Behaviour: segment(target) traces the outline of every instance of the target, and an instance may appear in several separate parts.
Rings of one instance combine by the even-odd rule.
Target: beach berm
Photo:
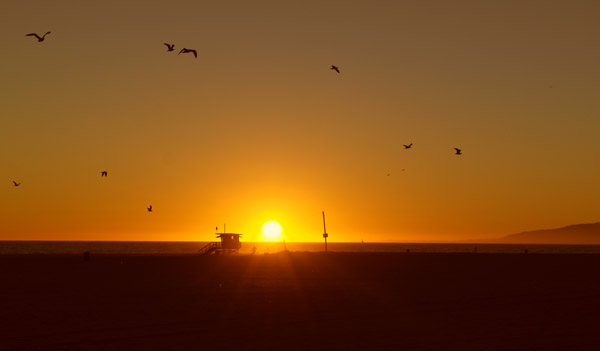
[[[600,281],[596,278],[600,267],[600,255],[584,254],[376,253],[336,253],[282,252],[278,254],[237,256],[161,255],[93,255],[86,262],[81,255],[0,255],[0,308],[2,312],[0,342],[2,350],[285,350],[594,350],[599,349]]]

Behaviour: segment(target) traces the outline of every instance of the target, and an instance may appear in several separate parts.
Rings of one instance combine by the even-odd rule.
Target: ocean
[[[0,254],[80,254],[87,251],[97,254],[195,254],[208,242],[151,242],[129,241],[0,241]],[[495,244],[429,243],[334,243],[328,243],[328,251],[333,252],[408,252],[456,252],[499,253],[524,253],[527,249],[527,253],[553,253],[600,254],[600,245],[554,245],[532,244]],[[321,252],[325,251],[324,243],[314,242],[305,243],[293,242],[289,243],[277,242],[243,242],[239,254],[251,254],[256,247],[255,254],[265,254],[274,253],[286,250],[295,251]]]

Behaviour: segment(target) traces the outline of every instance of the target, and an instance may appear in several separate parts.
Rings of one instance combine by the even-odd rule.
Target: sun
[[[271,220],[267,222],[263,225],[261,230],[263,238],[266,241],[276,241],[281,240],[282,228],[280,224],[276,221]]]

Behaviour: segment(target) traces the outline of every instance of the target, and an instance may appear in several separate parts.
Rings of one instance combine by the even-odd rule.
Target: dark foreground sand
[[[258,256],[92,256],[91,262],[84,262],[82,256],[0,256],[0,350],[206,350],[210,349],[285,350],[305,349],[334,350],[360,349],[437,350],[600,350],[600,255],[519,254],[329,253],[284,253]]]

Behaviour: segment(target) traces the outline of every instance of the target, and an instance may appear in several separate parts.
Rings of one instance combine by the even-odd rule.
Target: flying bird
[[[197,57],[197,53],[195,49],[191,49],[183,48],[178,54],[178,55],[182,53],[193,53],[196,59]]]
[[[151,204],[148,208],[147,206],[147,211],[150,212],[152,212],[152,206]]]
[[[335,71],[336,71],[339,75],[340,71],[338,67],[334,65],[331,65],[331,68],[329,68]]]
[[[18,184],[17,182],[13,180],[13,183],[15,187],[17,187],[22,184],[19,182]]]
[[[455,153],[456,155],[460,155],[462,154],[462,150],[458,148],[453,148],[457,151]]]
[[[168,47],[168,51],[174,51],[174,44],[163,43],[165,44],[163,45],[166,45]]]
[[[26,36],[35,36],[37,38],[38,42],[43,42],[45,39],[46,35],[50,34],[52,32],[47,32],[42,36],[41,37],[35,33],[26,34]]]
[[[410,149],[412,147],[413,143],[412,143],[408,145],[404,144],[403,145],[405,149]]]
[[[101,173],[101,177],[103,177],[107,176],[107,171],[102,171]]]

